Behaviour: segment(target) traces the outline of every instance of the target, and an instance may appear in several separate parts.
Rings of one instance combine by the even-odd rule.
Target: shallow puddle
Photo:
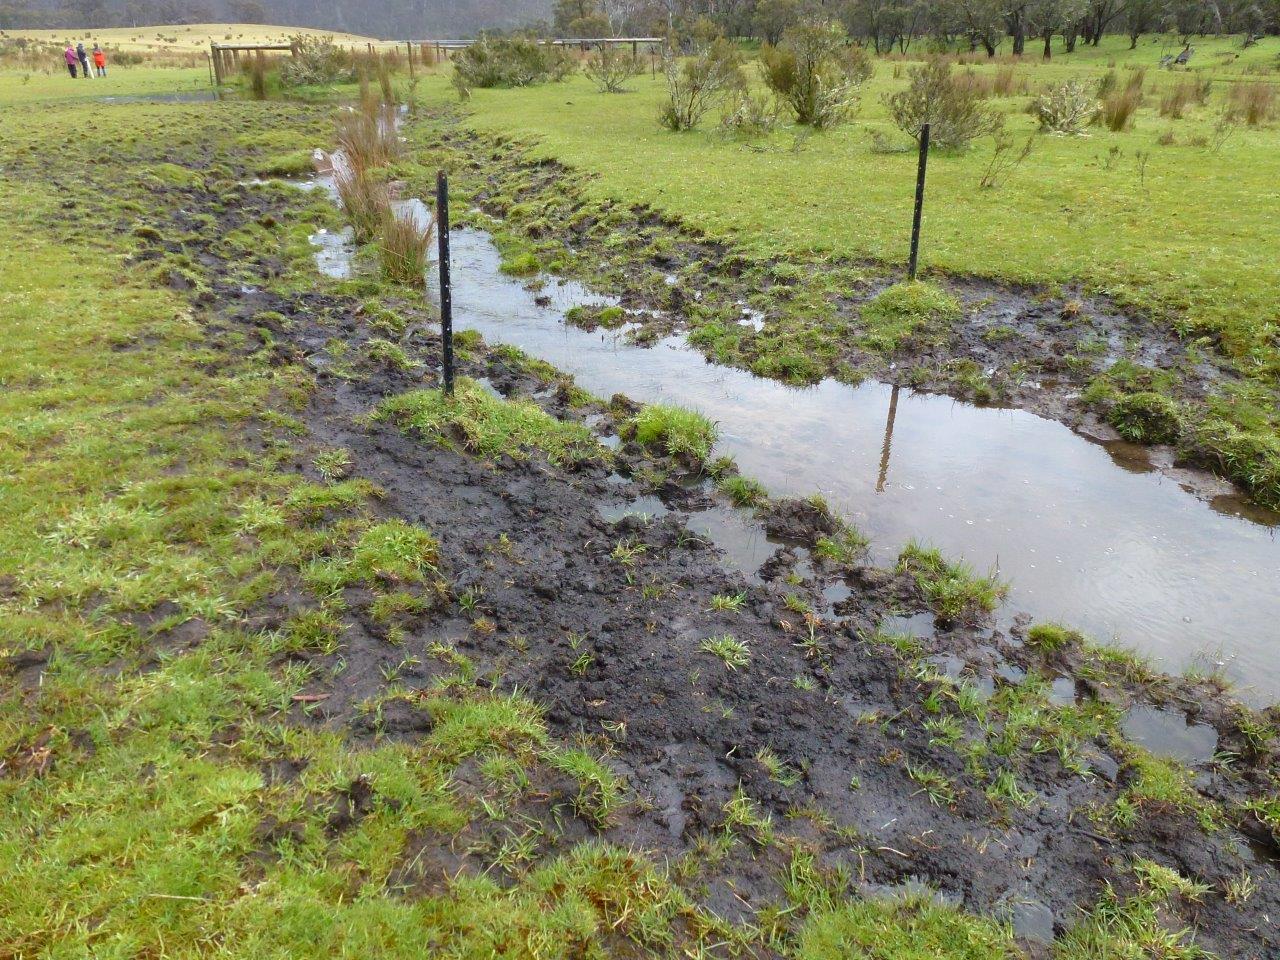
[[[979,407],[873,383],[853,387],[829,380],[810,388],[796,388],[710,363],[675,337],[647,349],[627,345],[619,332],[585,332],[562,322],[570,306],[611,302],[576,283],[549,281],[534,292],[500,273],[498,250],[480,231],[462,230],[452,234],[455,325],[516,346],[573,374],[582,387],[604,397],[620,391],[640,402],[672,402],[697,409],[718,420],[721,436],[717,451],[734,456],[745,474],[758,478],[775,494],[820,492],[873,539],[874,559],[890,563],[906,540],[920,537],[982,570],[995,569],[1012,583],[1007,608],[1073,625],[1098,638],[1134,646],[1175,671],[1204,653],[1227,660],[1225,671],[1267,701],[1280,696],[1280,670],[1270,653],[1280,621],[1280,547],[1273,513],[1239,510],[1237,500],[1221,513],[1166,476],[1135,461],[1132,448],[1113,459],[1108,448],[1080,437],[1060,424],[1020,411]],[[740,567],[753,573],[774,546],[718,521],[703,520],[709,536],[732,543]]]
[[[1128,711],[1123,722],[1123,731],[1126,737],[1158,755],[1172,758],[1188,763],[1203,763],[1212,758],[1218,742],[1218,735],[1212,727],[1206,724],[1190,723],[1181,711],[1144,706],[1135,706]]]
[[[500,273],[500,253],[485,233],[467,228],[451,233],[454,328],[481,332],[490,342],[511,344],[572,374],[583,388],[605,398],[619,391],[642,403],[669,402],[699,410],[719,423],[718,453],[734,456],[744,474],[760,480],[774,495],[819,493],[872,539],[872,559],[890,565],[905,542],[917,538],[1009,581],[1011,589],[1002,617],[1016,612],[1071,625],[1096,638],[1136,648],[1173,672],[1204,661],[1221,666],[1247,699],[1268,703],[1280,698],[1280,667],[1271,653],[1280,641],[1280,516],[1228,495],[1205,500],[1151,465],[1141,447],[1091,442],[1059,423],[1021,411],[983,407],[870,382],[854,387],[832,380],[801,389],[710,362],[675,336],[646,349],[625,342],[626,330],[587,332],[564,323],[565,312],[577,305],[609,305],[616,302],[577,283],[546,278],[529,286]],[[694,514],[691,525],[727,552],[733,565],[755,580],[760,564],[776,549],[755,526],[730,512]],[[326,242],[316,255],[352,259],[350,244],[334,248]],[[413,199],[400,208],[416,218],[431,214]]]

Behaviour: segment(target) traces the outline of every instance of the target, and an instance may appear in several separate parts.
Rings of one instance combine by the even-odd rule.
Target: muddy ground
[[[831,375],[854,383],[866,377],[977,403],[1022,409],[1063,423],[1090,438],[1109,444],[1125,439],[1160,444],[1149,462],[1212,495],[1214,483],[1197,481],[1185,468],[1213,470],[1245,483],[1264,504],[1275,501],[1270,482],[1252,483],[1249,472],[1225,462],[1221,451],[1204,443],[1193,425],[1209,399],[1243,382],[1239,372],[1221,353],[1213,333],[1180,330],[1171,318],[1151,319],[1077,285],[1038,287],[936,272],[926,275],[961,303],[959,320],[925,324],[897,342],[886,343],[871,335],[862,311],[883,291],[904,278],[882,264],[827,256],[782,259],[755,255],[709,236],[667,213],[643,206],[587,200],[586,177],[552,160],[532,159],[523,144],[467,131],[447,111],[423,121],[418,141],[429,144],[458,169],[471,202],[470,223],[518,238],[543,264],[618,298],[635,342],[649,343],[673,332],[683,333],[712,359],[793,383],[811,383]],[[1185,405],[1192,415],[1180,428],[1135,421],[1116,401],[1132,393],[1155,393]]]
[[[201,309],[211,342],[222,352],[258,348],[263,314],[285,317],[271,333],[276,360],[316,372],[295,467],[314,476],[313,453],[338,447],[351,451],[354,473],[379,487],[383,512],[436,530],[453,591],[479,599],[471,610],[450,602],[412,624],[410,649],[425,651],[436,641],[453,643],[502,689],[523,689],[544,705],[554,733],[600,746],[634,798],[602,834],[669,859],[706,850],[739,786],[786,833],[801,837],[827,865],[843,864],[859,884],[892,886],[919,881],[976,911],[1010,915],[1033,957],[1091,907],[1108,880],[1124,889],[1128,861],[1145,856],[1214,888],[1202,902],[1178,905],[1177,922],[1195,926],[1201,946],[1227,957],[1265,957],[1280,951],[1280,884],[1263,848],[1248,845],[1230,825],[1206,834],[1193,811],[1152,802],[1130,827],[1117,827],[1105,814],[1133,782],[1125,748],[1105,734],[1079,746],[1085,776],[1025,740],[997,766],[1013,773],[1030,798],[1024,805],[994,803],[957,752],[931,739],[929,697],[950,682],[919,667],[939,656],[990,696],[1032,674],[1072,677],[1084,656],[1078,649],[1043,654],[981,623],[925,629],[907,656],[876,633],[880,623],[929,612],[913,580],[897,572],[820,560],[811,552],[816,538],[835,529],[823,511],[789,500],[762,508],[777,549],[756,576],[745,575],[685,525],[689,512],[728,504],[698,472],[629,443],[571,469],[556,468],[537,455],[489,462],[365,418],[384,397],[435,383],[439,341],[428,314],[403,295],[395,303],[409,325],[401,344],[419,367],[408,371],[367,358],[372,331],[356,298],[313,291],[282,296],[267,289],[272,257],[231,269],[195,243],[195,257],[210,284]],[[353,738],[422,737],[432,718],[405,706],[375,722],[357,708],[387,683],[383,671],[406,657],[369,613],[369,597],[352,591],[341,651],[345,672],[310,691],[322,699],[295,719],[345,728]],[[1207,689],[1161,677],[1139,684],[1110,676],[1077,682],[1074,697],[1122,706],[1147,696],[1185,705],[1218,728],[1221,744],[1250,758],[1234,766],[1202,765],[1196,781],[1202,795],[1230,803],[1263,787],[1271,753],[1243,749],[1235,710]],[[629,408],[625,400],[582,402],[564,383],[485,345],[472,343],[462,354],[461,374],[486,379],[503,396],[532,398],[554,416],[589,422],[601,436],[614,436]],[[702,864],[690,884],[717,913],[743,921],[780,894],[781,851],[763,843]],[[243,220],[290,216],[279,196],[246,190],[233,212],[217,214],[224,230]],[[412,858],[427,871],[486,868],[474,854],[418,849]],[[750,662],[733,670],[701,648],[705,639],[725,633],[747,643]],[[200,191],[191,191],[159,231],[199,235]],[[657,497],[670,512],[658,519],[629,514],[611,522],[601,514],[643,496]],[[1230,905],[1218,892],[1243,871],[1255,876],[1259,890],[1246,905]],[[400,680],[424,689],[439,671],[426,656]],[[911,772],[938,771],[952,787],[933,796]],[[746,594],[739,609],[714,611],[713,597]],[[579,820],[562,828],[562,839],[596,831],[597,825]],[[264,288],[245,288],[245,270],[261,272]],[[405,875],[406,896],[433,877]],[[633,560],[620,563],[615,547],[629,543]],[[292,608],[287,603],[263,612],[268,622]]]
[[[755,522],[770,533],[771,557],[748,571],[686,525],[694,512],[734,509],[698,467],[626,442],[570,467],[557,467],[538,454],[489,460],[367,417],[384,397],[436,384],[440,341],[430,315],[405,291],[388,297],[407,325],[399,340],[410,366],[373,358],[368,344],[378,331],[359,295],[322,288],[289,292],[272,287],[285,254],[269,248],[234,264],[220,258],[214,239],[249,223],[288,223],[301,196],[244,186],[220,193],[195,184],[167,186],[154,214],[116,225],[145,239],[140,262],[168,263],[177,236],[189,265],[168,280],[189,293],[217,360],[263,350],[310,382],[298,437],[273,422],[253,426],[257,444],[295,446],[292,468],[320,482],[314,455],[340,447],[351,452],[351,473],[378,486],[380,511],[435,531],[451,594],[409,621],[405,636],[393,644],[367,593],[350,587],[338,653],[305,655],[322,671],[291,719],[345,731],[353,740],[420,739],[434,726],[431,714],[402,699],[378,716],[361,708],[413,654],[397,682],[422,691],[452,667],[431,653],[437,641],[466,655],[495,689],[525,691],[544,706],[553,735],[597,750],[626,783],[627,803],[601,823],[585,814],[574,781],[538,782],[524,790],[521,813],[543,827],[538,855],[595,833],[674,863],[684,857],[683,883],[695,899],[733,921],[755,921],[779,899],[794,846],[811,850],[823,867],[845,867],[852,890],[923,884],[971,910],[1010,917],[1030,957],[1049,956],[1049,942],[1091,911],[1109,882],[1124,896],[1133,890],[1131,862],[1145,857],[1210,887],[1199,899],[1174,902],[1164,912],[1169,928],[1192,927],[1201,946],[1223,957],[1264,958],[1280,953],[1280,902],[1275,839],[1239,806],[1267,790],[1278,744],[1247,742],[1240,719],[1253,716],[1205,684],[1122,669],[1072,641],[1053,651],[1027,645],[1022,625],[1006,635],[983,620],[946,624],[935,621],[916,581],[903,572],[820,558],[814,544],[837,527],[824,510],[802,500],[764,503]],[[1116,716],[1133,702],[1158,702],[1213,726],[1233,762],[1202,761],[1189,788],[1174,799],[1137,791],[1141,763],[1110,727],[1056,752],[1043,741],[1078,712]],[[488,345],[470,341],[459,358],[462,375],[487,380],[502,396],[530,398],[555,417],[588,423],[602,439],[618,437],[632,408],[625,398],[583,399],[563,377]],[[479,849],[427,833],[417,836],[392,887],[396,896],[419,897],[459,871],[504,875]],[[738,290],[721,248],[680,237],[682,263],[730,298]],[[317,601],[299,586],[263,600],[252,622],[270,628]],[[1003,742],[975,764],[927,722],[952,716],[967,743]],[[369,807],[370,784],[356,780],[334,808],[334,834]],[[746,644],[748,660],[732,668],[702,647],[705,640],[727,634]],[[996,295],[1020,323],[1061,313],[1057,303],[1034,308]],[[1018,730],[1008,721],[1019,690],[1038,707],[1035,721]],[[982,722],[958,709],[960,685],[990,704]],[[200,643],[199,631],[154,636],[158,650]],[[1257,884],[1247,902],[1229,902],[1224,893],[1245,874]],[[270,765],[276,778],[297,776],[297,760],[283,754]],[[625,504],[656,497],[667,513],[649,509],[627,516]],[[991,789],[1000,774],[1011,774],[1019,792],[1011,798]],[[289,833],[289,824],[263,823],[264,846]],[[168,162],[199,168],[199,153],[174,150]],[[1065,677],[1069,695],[1055,703],[1042,688]],[[556,180],[555,169],[515,166],[527,175]],[[735,819],[739,790],[757,813]],[[715,845],[727,832],[749,839],[726,849]],[[475,160],[514,169],[508,153]],[[742,595],[736,609],[717,609],[716,598]],[[1116,815],[1118,801],[1137,807],[1132,818]],[[38,673],[39,658],[15,667]],[[635,308],[657,305],[628,294]]]

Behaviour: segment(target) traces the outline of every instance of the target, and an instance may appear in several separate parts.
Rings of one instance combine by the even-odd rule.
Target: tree
[[[768,43],[777,44],[787,28],[800,21],[803,13],[803,7],[800,0],[759,0],[756,6],[755,21],[756,32]]]
[[[981,45],[989,56],[994,56],[1003,32],[1005,10],[1000,0],[941,0],[941,9],[948,18],[956,24],[958,31],[968,39],[971,51]]]
[[[1167,0],[1130,0],[1126,8],[1126,28],[1130,41],[1130,50],[1136,49],[1140,36],[1162,26],[1168,15],[1168,7]]]
[[[1031,0],[1028,11],[1029,18],[1036,28],[1043,41],[1043,58],[1047,60],[1052,57],[1051,41],[1054,34],[1065,29],[1067,25],[1078,20],[1085,13],[1086,0]]]
[[[265,5],[259,0],[230,0],[228,5],[232,18],[237,22],[251,24],[265,23],[269,21]]]
[[[556,0],[554,7],[554,25],[556,33],[561,37],[572,38],[601,37],[609,35],[611,31],[608,19],[596,0]]]

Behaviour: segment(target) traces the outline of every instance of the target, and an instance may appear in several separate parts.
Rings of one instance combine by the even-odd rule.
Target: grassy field
[[[331,37],[339,45],[365,48],[365,44],[385,45],[383,41],[361,35],[299,27],[290,27],[256,24],[207,23],[157,26],[97,28],[91,30],[55,29],[6,31],[5,37],[44,43],[60,44],[91,41],[117,49],[142,53],[186,53],[207,51],[211,42],[226,43],[288,43],[293,36]]]
[[[926,894],[869,895],[911,880],[964,885],[977,858],[1021,888],[1051,815],[1073,870],[1039,880],[1046,900],[1072,886],[1056,943],[1036,948],[1057,960],[1160,956],[1202,960],[1195,936],[1274,947],[1276,896],[1267,864],[1245,859],[1229,824],[1247,821],[1280,835],[1280,814],[1267,766],[1278,736],[1266,716],[1207,698],[1230,754],[1214,772],[1214,799],[1199,795],[1188,772],[1123,740],[1117,697],[1209,697],[1210,684],[1162,677],[1059,626],[1029,633],[1023,675],[981,695],[975,682],[940,673],[941,639],[878,633],[854,642],[812,612],[823,596],[796,576],[760,603],[668,523],[602,529],[594,494],[617,464],[595,444],[583,407],[635,434],[631,464],[651,495],[709,452],[712,425],[678,410],[637,411],[587,398],[546,366],[460,336],[459,359],[475,377],[507,376],[519,403],[464,379],[456,404],[443,400],[433,366],[439,347],[420,293],[370,274],[330,284],[315,272],[308,235],[342,223],[320,196],[248,181],[330,142],[333,110],[298,102],[89,103],[79,80],[5,74],[0,87],[0,326],[0,753],[0,957],[561,957],[652,956],[1022,960],[1005,911],[967,911]],[[876,616],[964,604],[988,615],[1001,588],[924,549],[909,548],[898,570],[866,573]],[[560,88],[476,97],[477,120],[495,125],[521,100],[547,122],[591,95],[578,79]],[[725,198],[731,183],[693,184],[663,170],[667,190],[702,198],[709,227],[746,235]],[[142,67],[120,71],[111,95],[144,95],[197,85],[191,71]],[[725,149],[770,159],[702,135],[666,139],[646,140],[708,172]],[[1068,664],[1108,698],[1053,703],[1050,682]],[[809,500],[802,504],[845,544],[832,562],[854,563],[857,540]],[[816,783],[847,813],[864,798],[875,825],[843,820],[810,796]],[[684,769],[702,763],[715,782],[672,803],[657,788],[685,790]],[[585,579],[551,602],[542,579],[576,564]],[[616,99],[638,132],[655,96],[649,90]],[[600,191],[624,191],[638,172],[601,164]],[[674,772],[643,792],[637,784],[655,755]],[[792,234],[750,243],[809,250],[792,212]],[[671,804],[688,829],[653,828],[659,804]],[[649,711],[614,717],[601,691]],[[575,534],[554,542],[540,515],[570,523]],[[810,772],[852,745],[858,761]],[[852,130],[831,137],[858,151]],[[794,743],[788,717],[804,711]]]

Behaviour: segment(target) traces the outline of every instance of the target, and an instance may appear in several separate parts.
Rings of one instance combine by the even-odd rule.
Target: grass
[[[913,895],[900,898],[866,900],[816,911],[806,921],[800,932],[795,956],[800,960],[958,960],[1015,960],[1020,954],[1015,945],[1012,932],[1007,926],[974,916],[924,895]]]
[[[724,662],[725,666],[732,671],[747,666],[750,662],[750,651],[747,643],[728,634],[706,638],[700,645],[700,649],[715,656]]]
[[[384,400],[374,413],[375,419],[392,421],[439,445],[460,447],[488,460],[503,455],[525,460],[532,450],[541,451],[552,463],[565,464],[604,455],[590,430],[582,425],[552,418],[531,401],[513,401],[496,397],[468,378],[458,378],[452,399],[438,389],[414,391]]]
[[[709,456],[717,434],[714,424],[702,414],[671,405],[653,404],[646,407],[628,422],[628,427],[637,442],[644,446],[659,448],[668,455],[687,458],[699,463],[705,462]]]
[[[861,339],[866,346],[881,353],[891,354],[902,348],[905,343],[923,338],[939,340],[946,327],[961,317],[961,305],[948,293],[936,284],[924,280],[896,284],[882,291],[861,310],[864,329]]]
[[[425,286],[429,247],[434,235],[434,223],[421,224],[415,217],[388,212],[382,221],[376,243],[382,275],[388,281],[415,287]]]
[[[979,576],[966,563],[946,560],[938,549],[924,547],[912,540],[899,554],[897,570],[911,576],[928,604],[938,616],[950,621],[974,621],[994,611],[1007,593],[1008,587],[993,575]]]

